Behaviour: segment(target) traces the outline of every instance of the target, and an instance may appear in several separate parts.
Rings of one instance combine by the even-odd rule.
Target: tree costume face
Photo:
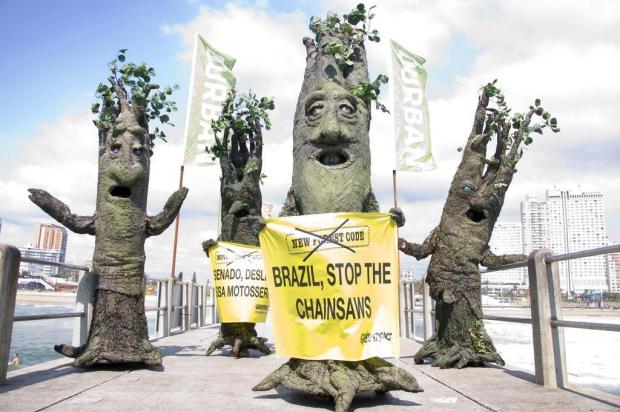
[[[342,41],[339,37],[326,33],[318,36],[318,45],[308,37],[303,40],[307,54],[307,64],[303,83],[296,109],[293,134],[294,145],[293,150],[294,164],[292,184],[280,216],[315,214],[335,212],[379,212],[379,207],[371,188],[370,177],[370,149],[369,144],[370,104],[355,96],[351,90],[363,82],[369,82],[364,45],[359,43],[352,56],[354,63],[343,70],[333,56],[322,52],[329,43]],[[379,358],[373,358],[359,362],[327,361],[307,361],[293,358],[262,380],[253,390],[262,391],[281,385],[289,389],[332,397],[336,405],[336,411],[342,412],[347,410],[356,393],[371,390],[383,393],[391,390],[422,391],[414,377],[407,372]]]
[[[481,284],[479,266],[494,267],[525,260],[526,256],[521,254],[497,256],[490,251],[489,244],[493,229],[501,210],[507,190],[516,171],[515,167],[522,155],[521,143],[531,144],[530,132],[541,131],[543,127],[550,126],[553,131],[558,131],[556,121],[536,103],[525,116],[514,114],[511,119],[501,91],[491,83],[483,87],[476,111],[473,128],[463,152],[462,160],[454,176],[439,224],[421,245],[407,242],[401,239],[399,243],[402,252],[420,259],[432,254],[426,277],[431,296],[436,302],[436,331],[415,356],[415,363],[422,363],[425,358],[432,358],[435,365],[444,368],[450,367],[481,366],[486,362],[505,364],[484,328],[479,297]],[[486,158],[487,144],[496,137],[496,149],[490,160]],[[535,114],[543,116],[546,125],[530,125],[532,118]],[[498,105],[498,110],[489,106],[490,98]]]
[[[93,316],[87,343],[81,347],[58,345],[54,349],[67,356],[75,358],[75,366],[84,367],[97,363],[143,363],[149,365],[161,365],[160,351],[149,342],[148,330],[144,307],[145,263],[144,243],[147,237],[160,234],[173,222],[187,194],[187,189],[183,188],[171,195],[161,213],[155,216],[147,216],[146,211],[151,153],[146,104],[149,90],[155,89],[157,85],[149,85],[145,96],[134,94],[135,100],[130,102],[121,79],[114,76],[109,79],[116,98],[115,103],[110,96],[105,102],[104,110],[97,123],[99,130],[99,166],[96,211],[93,216],[77,216],[71,213],[69,207],[41,189],[30,189],[30,199],[52,217],[74,232],[95,235],[95,248],[93,256],[93,272],[97,280]]]

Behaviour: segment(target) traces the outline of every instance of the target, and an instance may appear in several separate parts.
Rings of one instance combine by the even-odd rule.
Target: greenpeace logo
[[[255,307],[255,311],[259,313],[265,313],[268,311],[269,305],[263,304],[256,304]]]
[[[363,333],[360,337],[360,343],[364,344],[369,343],[390,342],[392,339],[392,332],[374,332],[372,333]]]

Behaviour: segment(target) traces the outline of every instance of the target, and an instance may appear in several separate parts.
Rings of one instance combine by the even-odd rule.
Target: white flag
[[[427,75],[423,67],[424,59],[406,50],[395,41],[391,39],[391,49],[393,72],[394,109],[396,155],[395,164],[395,169],[401,171],[415,171],[419,172],[433,170],[436,166],[432,155],[428,107],[424,91]]]
[[[213,155],[206,152],[206,148],[212,146],[215,142],[215,136],[210,123],[219,117],[222,111],[222,106],[228,95],[229,90],[235,86],[235,79],[231,70],[235,63],[235,59],[211,47],[201,36],[197,34],[196,38],[190,83],[190,90],[185,129],[185,142],[184,165],[193,165],[204,166],[218,164]]]

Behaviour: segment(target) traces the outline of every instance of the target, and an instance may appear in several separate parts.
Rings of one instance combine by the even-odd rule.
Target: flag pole
[[[393,178],[393,207],[398,207],[397,204],[397,194],[396,175],[396,170],[393,170],[392,176]]]
[[[190,80],[188,97],[188,101],[186,109],[186,116],[184,128],[184,132],[185,144],[187,141],[189,128],[190,112],[192,101],[194,78],[196,66],[196,57],[199,38],[199,35],[196,31],[195,37],[190,76]],[[173,251],[171,269],[171,277],[174,278],[176,269],[176,258],[178,239],[178,234],[180,219],[180,210],[177,214],[175,221],[175,230],[173,244]],[[183,158],[183,163],[180,167],[180,174],[179,189],[183,188],[184,166],[186,160],[186,154],[184,151]]]
[[[175,223],[175,228],[173,246],[172,264],[171,273],[171,277],[175,277],[176,263],[176,256],[177,250],[178,236],[180,217],[180,209],[176,216]],[[184,169],[184,165],[180,165],[180,170],[179,189],[183,188]]]

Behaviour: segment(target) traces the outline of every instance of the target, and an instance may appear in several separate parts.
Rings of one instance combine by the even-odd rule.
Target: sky
[[[156,83],[180,85],[175,97],[180,109],[171,120],[177,127],[167,128],[168,142],[157,142],[152,159],[148,214],[157,214],[178,184],[193,40],[197,31],[215,47],[238,59],[234,70],[240,90],[274,98],[273,129],[265,133],[263,199],[279,210],[291,182],[293,112],[303,77],[305,50],[300,39],[311,34],[307,26],[311,15],[323,16],[330,11],[345,13],[358,2],[342,1],[205,1],[191,0],[102,2],[9,0],[0,3],[0,76],[3,80],[0,120],[0,217],[3,222],[0,242],[21,246],[32,242],[36,223],[53,220],[27,199],[27,187],[43,188],[70,206],[73,212],[87,216],[94,212],[97,180],[97,134],[89,108],[95,100],[95,88],[108,77],[107,64],[119,49],[127,49],[128,61],[146,62],[157,70]],[[506,198],[500,221],[518,221],[520,202],[528,194],[542,196],[551,187],[596,186],[604,191],[607,231],[611,242],[620,243],[620,142],[617,121],[620,111],[620,24],[620,2],[612,0],[578,1],[395,0],[378,2],[373,27],[380,31],[382,42],[367,46],[371,78],[388,71],[388,40],[392,38],[425,60],[433,151],[438,169],[424,173],[398,173],[398,201],[408,220],[400,236],[420,243],[439,221],[444,200],[460,158],[457,148],[465,143],[471,128],[480,85],[497,78],[510,107],[524,112],[537,97],[558,119],[561,132],[538,137],[525,153]],[[185,184],[190,190],[181,213],[177,270],[205,279],[209,264],[200,246],[203,240],[216,237],[220,167],[200,168],[186,168]],[[392,205],[393,118],[375,110],[371,128],[372,182],[383,212]],[[170,274],[173,228],[146,241],[146,275],[162,278]],[[69,233],[67,261],[80,264],[92,259],[94,237]],[[425,264],[402,255],[401,267],[424,271]],[[380,96],[388,107],[393,106],[386,87]]]

